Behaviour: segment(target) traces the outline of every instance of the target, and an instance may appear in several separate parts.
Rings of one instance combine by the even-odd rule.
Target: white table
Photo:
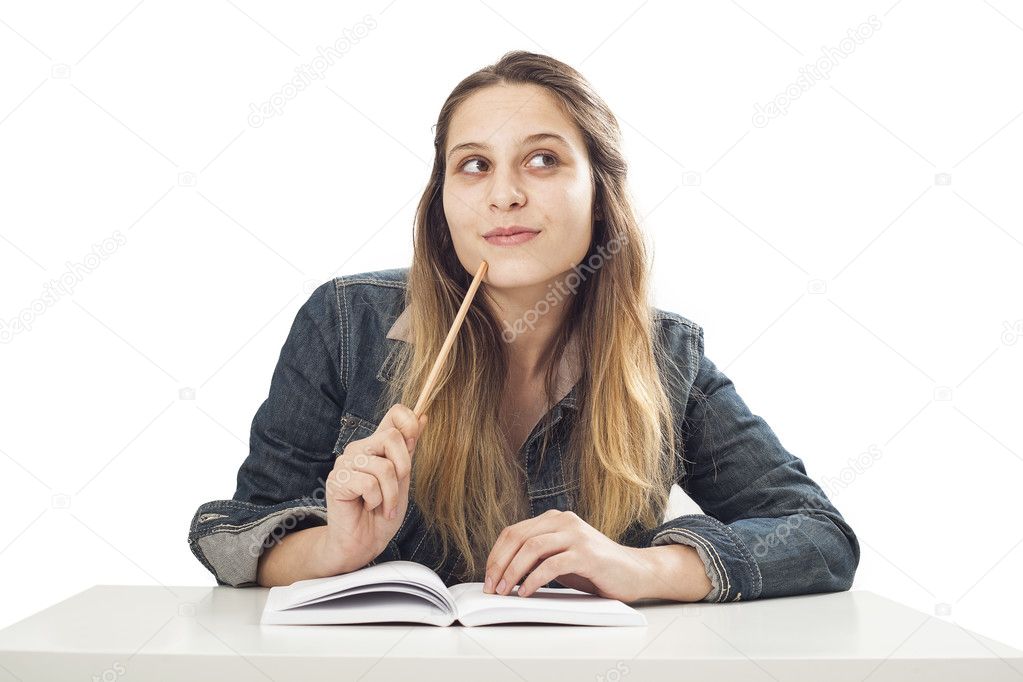
[[[96,586],[0,631],[0,680],[74,679],[128,682],[135,680],[302,680],[414,680],[557,681],[686,680],[871,680],[1023,680],[1023,652],[864,590],[723,604],[637,603],[648,619],[648,627],[618,628],[518,624],[470,628],[393,624],[349,626],[262,626],[258,623],[267,588],[120,586]]]

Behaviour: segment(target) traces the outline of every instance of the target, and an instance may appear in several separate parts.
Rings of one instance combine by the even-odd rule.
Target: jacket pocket
[[[346,412],[341,416],[339,434],[333,449],[333,453],[335,457],[341,455],[350,442],[366,438],[370,436],[376,431],[377,425],[359,416],[349,412]]]

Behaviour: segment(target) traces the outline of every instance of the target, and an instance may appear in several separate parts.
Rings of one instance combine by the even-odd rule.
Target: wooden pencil
[[[488,269],[488,263],[484,259],[480,265],[468,290],[424,385],[413,411],[418,419],[429,407],[428,399],[433,391],[439,375],[464,319],[479,287]]]

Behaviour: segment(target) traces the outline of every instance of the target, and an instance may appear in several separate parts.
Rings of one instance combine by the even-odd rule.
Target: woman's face
[[[443,206],[458,259],[469,273],[475,273],[482,259],[489,261],[486,282],[493,288],[533,287],[553,281],[584,259],[591,241],[593,190],[590,165],[584,141],[574,122],[561,111],[553,95],[541,86],[517,84],[490,86],[475,92],[456,109],[451,121],[447,138]],[[525,237],[485,238],[494,228],[523,227],[536,233]]]

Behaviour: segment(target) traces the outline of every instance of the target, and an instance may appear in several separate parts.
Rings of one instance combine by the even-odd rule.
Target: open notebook
[[[389,561],[337,576],[298,581],[288,586],[277,586],[270,588],[260,622],[264,624],[343,624],[389,622],[412,622],[446,627],[457,621],[466,626],[519,622],[612,626],[642,626],[648,624],[642,613],[618,600],[600,597],[570,588],[541,588],[526,598],[517,596],[517,587],[508,595],[484,594],[482,582],[461,583],[448,588],[434,571],[424,565],[407,561]]]

